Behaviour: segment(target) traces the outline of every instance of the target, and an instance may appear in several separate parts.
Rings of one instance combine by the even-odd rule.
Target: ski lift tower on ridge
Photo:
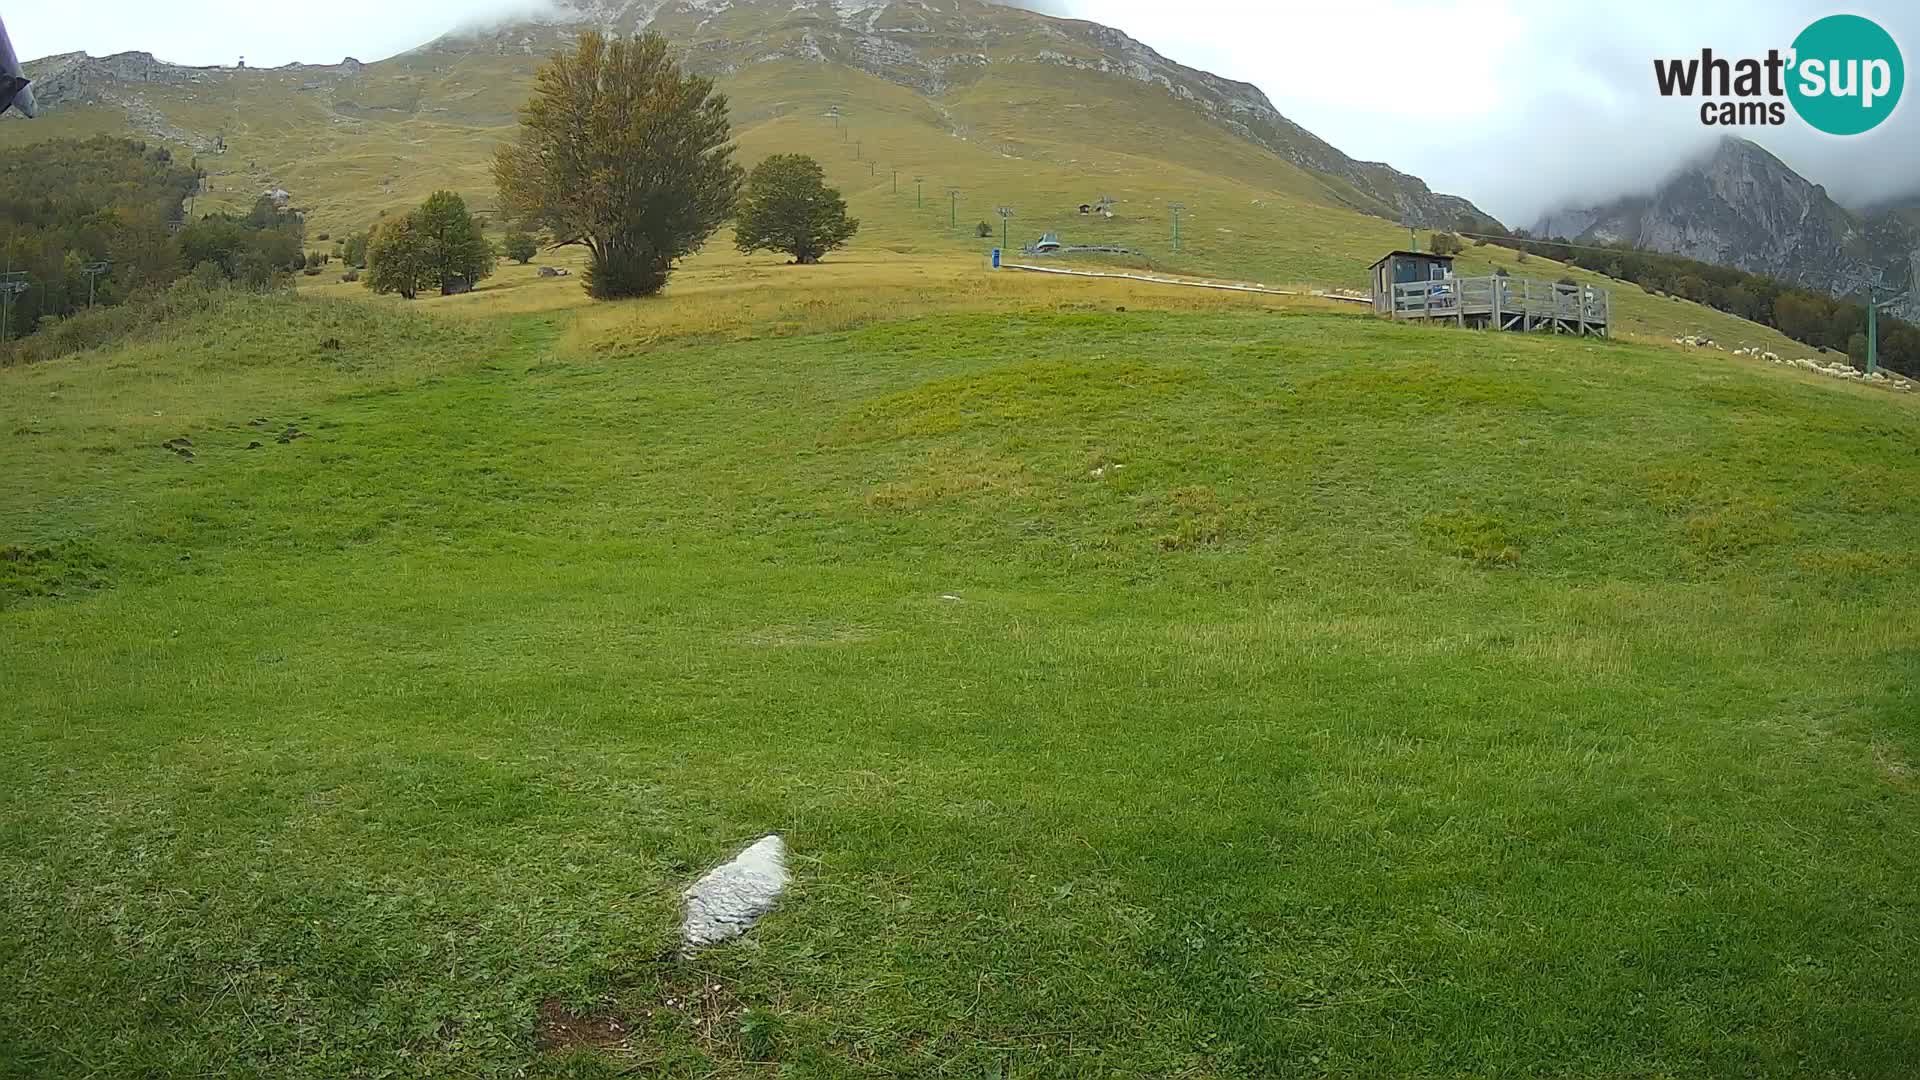
[[[1878,312],[1884,309],[1890,309],[1908,297],[1908,291],[1882,298],[1881,293],[1889,287],[1884,284],[1884,272],[1876,269],[1873,278],[1868,284],[1866,292],[1867,306],[1867,332],[1868,348],[1866,373],[1871,376],[1879,371],[1878,358]]]

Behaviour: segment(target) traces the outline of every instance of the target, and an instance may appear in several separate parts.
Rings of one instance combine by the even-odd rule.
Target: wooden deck
[[[1397,319],[1447,320],[1466,327],[1527,332],[1536,331],[1608,337],[1610,321],[1610,291],[1585,285],[1570,285],[1492,275],[1488,277],[1450,277],[1442,280],[1393,284],[1390,311],[1385,297],[1376,297],[1376,310]]]

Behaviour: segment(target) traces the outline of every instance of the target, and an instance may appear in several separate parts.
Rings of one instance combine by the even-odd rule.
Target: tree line
[[[1680,297],[1778,330],[1784,335],[1811,347],[1845,353],[1857,364],[1864,364],[1867,353],[1867,311],[1864,303],[1785,283],[1775,278],[1674,255],[1651,252],[1624,245],[1574,245],[1564,237],[1534,238],[1523,229],[1507,233],[1479,233],[1479,243],[1490,243],[1528,255],[1574,265],[1638,286],[1650,293]],[[1920,327],[1882,314],[1878,321],[1879,361],[1886,368],[1920,379]],[[1456,235],[1440,233],[1432,239],[1456,253],[1463,247]]]
[[[184,278],[207,286],[233,284],[265,290],[285,283],[289,274],[307,264],[301,216],[263,196],[246,215],[215,213],[188,222],[182,204],[198,190],[204,175],[196,162],[178,163],[167,149],[120,137],[100,136],[85,140],[50,140],[11,150],[0,162],[0,270],[24,273],[27,287],[8,301],[6,337],[16,341],[94,308],[110,308],[147,297]]]
[[[91,283],[94,304],[116,304],[144,288],[169,282],[182,272],[182,259],[172,233],[180,221],[182,202],[201,182],[197,168],[174,161],[169,151],[134,140],[102,136],[83,141],[59,140],[12,148],[0,157],[0,271],[25,272],[30,288],[10,299],[6,337],[14,340],[32,332],[44,319],[65,317],[87,307]],[[90,275],[82,268],[109,262],[112,272]]]

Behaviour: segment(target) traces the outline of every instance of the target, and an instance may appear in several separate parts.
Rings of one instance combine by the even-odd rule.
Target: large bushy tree
[[[658,34],[610,41],[592,32],[583,34],[573,50],[556,54],[538,71],[534,95],[523,109],[515,139],[497,151],[493,172],[506,212],[546,228],[556,245],[580,244],[588,248],[592,261],[584,283],[596,299],[648,295],[663,288],[676,261],[698,250],[732,214],[744,171],[734,161],[726,98],[714,92],[712,80],[682,72]]]
[[[846,216],[847,207],[838,190],[825,186],[823,168],[809,155],[781,154],[768,157],[755,167],[747,182],[736,225],[736,245],[743,254],[765,249],[789,253],[799,265],[815,264],[828,252],[843,246],[858,231],[859,221]]]

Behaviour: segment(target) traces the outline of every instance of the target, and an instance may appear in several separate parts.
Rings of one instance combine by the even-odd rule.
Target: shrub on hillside
[[[503,251],[506,256],[522,265],[528,264],[537,253],[537,245],[533,237],[526,230],[516,229],[506,235],[503,242]]]
[[[246,251],[236,257],[232,266],[233,281],[244,288],[255,291],[264,291],[272,288],[282,280],[285,273],[281,264],[274,263],[263,253],[256,251]]]
[[[1429,239],[1430,250],[1436,255],[1456,255],[1464,250],[1464,245],[1458,236],[1450,232],[1438,232],[1431,235]]]
[[[823,170],[817,161],[805,155],[783,154],[768,157],[755,167],[747,182],[736,225],[736,247],[743,254],[766,250],[789,253],[800,266],[817,263],[826,253],[843,246],[859,229],[859,220],[847,217],[846,204],[837,189],[825,186]]]
[[[276,206],[270,199],[261,198],[248,215],[210,214],[181,228],[176,237],[183,264],[196,267],[207,262],[221,268],[228,277],[254,288],[267,288],[273,275],[303,269],[307,262],[304,247],[304,226],[297,215]]]
[[[225,285],[228,280],[227,272],[219,265],[210,261],[204,261],[195,265],[188,277],[194,284],[204,289],[214,289]]]
[[[994,230],[991,225],[983,221],[977,224],[975,231],[976,238],[991,238],[994,234]]]

